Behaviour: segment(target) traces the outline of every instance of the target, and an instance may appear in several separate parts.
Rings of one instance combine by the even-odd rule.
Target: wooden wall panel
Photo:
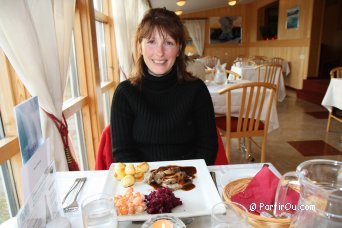
[[[278,31],[278,39],[282,40],[283,39],[293,39],[310,38],[310,34],[312,21],[311,18],[312,18],[313,4],[313,0],[280,0],[279,3],[279,8]],[[297,6],[301,7],[300,8],[299,19],[299,27],[296,29],[286,29],[286,18],[287,10]]]
[[[269,57],[278,56],[291,61],[289,62],[291,71],[290,75],[285,77],[285,84],[291,87],[296,88],[302,88],[302,81],[306,78],[307,72],[307,68],[304,66],[307,66],[307,58],[309,51],[308,47],[293,47],[289,48],[279,47],[274,47],[271,46],[267,47],[249,47],[249,55],[260,55]]]
[[[313,7],[312,27],[311,31],[310,48],[308,67],[308,76],[313,77],[315,77],[319,75],[318,71],[319,71],[320,52],[321,50],[322,33],[323,27],[324,16],[325,0],[315,0],[314,9]]]
[[[209,29],[207,24],[206,29],[206,37],[204,55],[210,55],[219,57],[222,62],[227,62],[227,68],[229,68],[235,58],[240,55],[262,55],[270,57],[282,57],[290,62],[291,71],[291,75],[285,79],[286,85],[293,88],[298,89],[302,88],[303,79],[308,78],[308,68],[310,48],[315,50],[316,46],[310,46],[310,41],[314,0],[279,0],[278,39],[269,41],[257,41],[257,13],[260,8],[277,0],[258,0],[249,4],[233,7],[226,7],[188,14],[183,15],[181,19],[191,19],[206,18],[214,16],[221,16],[225,15],[230,16],[242,16],[243,24],[242,31],[242,43],[238,45],[226,44],[218,44],[212,45],[208,43]],[[294,29],[286,30],[285,26],[287,9],[294,7],[299,5],[300,9],[299,29]]]

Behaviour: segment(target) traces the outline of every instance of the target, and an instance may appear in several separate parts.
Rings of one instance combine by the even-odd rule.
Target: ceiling
[[[177,0],[148,0],[151,4],[152,8],[156,8],[165,7],[169,10],[174,11],[178,10],[182,10],[183,14],[192,12],[196,12],[210,9],[223,7],[228,6],[228,0],[187,0],[185,5],[181,7],[177,5],[176,4]],[[237,4],[244,4],[249,3],[255,1],[253,0],[237,0]]]

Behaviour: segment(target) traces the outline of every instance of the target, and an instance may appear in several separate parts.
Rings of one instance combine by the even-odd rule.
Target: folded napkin
[[[236,194],[231,197],[231,201],[239,203],[246,207],[248,211],[254,214],[259,214],[264,211],[267,212],[272,211],[273,213],[274,206],[280,206],[278,205],[274,205],[276,190],[278,185],[279,179],[268,167],[266,164],[254,177],[250,182],[244,191]],[[293,214],[293,210],[290,210],[297,205],[299,198],[299,193],[290,188],[289,189],[286,198],[287,208],[291,208],[288,212]]]

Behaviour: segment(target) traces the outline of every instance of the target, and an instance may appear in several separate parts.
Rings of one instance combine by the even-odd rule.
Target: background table
[[[335,107],[341,110],[342,110],[342,79],[336,78],[332,78],[330,82],[329,86],[323,99],[321,104],[327,109],[328,109],[330,113],[332,111],[332,107]]]
[[[233,84],[218,85],[213,82],[207,82],[207,86],[211,96],[213,102],[215,114],[221,115],[225,115],[226,113],[226,95],[224,94],[221,95],[217,92],[220,91],[220,90],[233,85],[235,85]],[[242,90],[235,90],[232,94],[232,102],[231,111],[233,115],[234,116],[238,117],[238,112],[240,108],[240,104],[242,92]],[[273,102],[272,104],[270,117],[269,126],[268,132],[270,132],[278,128],[279,128],[279,124],[276,106],[276,102]],[[261,120],[265,120],[266,115],[267,114],[263,111],[261,115]],[[238,83],[243,83],[250,82],[247,80],[239,80],[240,82]],[[267,105],[267,102],[264,103],[264,110],[263,108],[264,111]],[[236,84],[237,80],[235,83]]]
[[[243,66],[239,67],[234,65],[231,67],[231,71],[235,72],[241,75],[242,79],[256,82],[258,80],[257,77],[257,68],[254,66]],[[286,96],[286,92],[284,80],[282,76],[282,74],[281,74],[277,76],[279,77],[278,87],[278,101],[280,101],[280,102],[284,100]],[[261,71],[263,70],[261,67]]]

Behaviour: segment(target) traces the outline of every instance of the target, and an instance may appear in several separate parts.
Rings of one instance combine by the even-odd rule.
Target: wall
[[[237,45],[231,44],[209,44],[208,40],[209,32],[206,33],[205,55],[213,55],[219,57],[222,62],[227,62],[228,68],[237,56],[242,55],[246,56],[255,55],[261,55],[269,57],[282,57],[290,62],[291,74],[284,79],[287,86],[297,89],[302,89],[303,79],[308,78],[308,68],[310,48],[311,25],[314,0],[279,0],[278,40],[269,40],[257,41],[257,15],[258,9],[276,0],[257,0],[249,4],[232,7],[226,7],[188,14],[182,16],[183,19],[206,18],[216,16],[242,16],[243,23],[242,43]],[[293,29],[287,30],[285,27],[287,9],[294,7],[295,5],[300,7],[299,25],[298,29]],[[207,26],[206,31],[210,31]]]

